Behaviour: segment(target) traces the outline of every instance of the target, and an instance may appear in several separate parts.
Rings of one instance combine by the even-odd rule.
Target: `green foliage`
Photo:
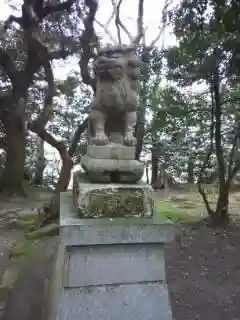
[[[23,214],[18,217],[19,222],[20,221],[27,222],[34,222],[39,218],[39,214],[36,212],[27,212]]]
[[[29,232],[34,229],[37,223],[39,218],[39,213],[37,212],[30,213],[32,212],[28,213],[23,214],[25,215],[20,215],[17,219],[15,223],[16,223],[16,226],[24,230],[24,232]]]
[[[12,247],[12,248],[9,253],[10,258],[24,256],[28,254],[29,254],[33,247],[33,242],[26,240],[22,240],[21,242]]]
[[[17,227],[21,228],[22,229],[27,232],[28,231],[32,230],[34,228],[36,221],[34,220],[24,220],[18,219],[16,222]]]
[[[187,156],[191,159],[189,169],[190,171],[193,162],[200,164],[201,168],[197,173],[195,164],[195,174],[200,175],[199,179],[200,183],[218,181],[220,185],[218,195],[217,205],[214,212],[208,204],[208,190],[200,189],[208,212],[211,217],[216,216],[228,217],[226,195],[229,191],[229,184],[240,168],[239,159],[239,90],[239,85],[236,81],[239,77],[239,70],[237,66],[239,62],[239,41],[237,36],[238,32],[235,22],[234,7],[236,11],[236,3],[227,1],[197,0],[184,0],[172,11],[171,20],[178,43],[164,52],[167,63],[167,77],[185,89],[201,84],[206,87],[206,92],[202,88],[201,97],[195,94],[195,99],[186,104],[189,106],[187,113],[180,116],[185,120],[186,128],[179,144],[180,148],[180,153],[176,150],[179,158],[185,142],[187,147]],[[177,128],[176,123],[183,127],[184,122],[177,119],[179,113],[175,113],[174,122],[176,132]],[[176,100],[183,104],[184,99],[172,99],[173,106]],[[193,118],[189,117],[190,112],[197,115]],[[202,139],[196,139],[197,131]],[[229,20],[232,15],[233,23]],[[201,110],[205,111],[201,117]],[[232,33],[225,31],[231,29]],[[195,110],[196,100],[198,105]]]
[[[237,33],[228,33],[225,26],[226,14],[230,15],[230,12],[235,15],[232,10],[232,3],[225,1],[220,2],[216,1],[188,0],[184,0],[176,10],[171,22],[174,26],[174,31],[178,41],[179,45],[171,48],[164,53],[168,62],[169,70],[168,77],[179,82],[183,85],[188,85],[200,80],[210,81],[215,71],[216,62],[221,68],[221,78],[228,77],[232,79],[238,76],[237,70],[232,67],[236,64],[238,59],[235,53],[236,47],[239,47],[239,42],[237,39]]]
[[[38,239],[46,236],[50,236],[57,235],[58,233],[59,228],[59,224],[55,223],[51,223],[53,224],[50,224],[37,230],[25,234],[25,238],[29,240]]]
[[[188,224],[193,223],[197,221],[197,218],[191,215],[185,211],[179,208],[170,202],[162,201],[155,201],[156,209],[158,215],[163,216],[169,219],[174,222],[178,222],[184,224]]]

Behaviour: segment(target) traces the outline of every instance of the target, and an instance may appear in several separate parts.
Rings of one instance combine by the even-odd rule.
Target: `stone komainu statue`
[[[141,61],[137,56],[135,52],[135,48],[128,46],[121,46],[117,47],[109,47],[101,51],[94,65],[94,70],[97,83],[96,89],[96,93],[90,105],[87,153],[81,157],[81,164],[86,173],[87,181],[98,182],[135,183],[141,179],[144,169],[144,164],[135,159],[136,147],[136,141],[134,134],[137,117],[137,110],[138,100],[137,85],[140,72],[140,67]]]
[[[107,48],[101,51],[94,65],[95,76],[97,81],[96,94],[90,106],[91,111],[89,121],[89,144],[98,145],[105,145],[110,142],[122,144],[128,146],[133,146],[137,143],[134,135],[134,131],[136,123],[136,111],[138,103],[137,87],[137,83],[140,73],[140,67],[141,61],[135,53],[135,48],[130,46],[120,46],[116,47]]]

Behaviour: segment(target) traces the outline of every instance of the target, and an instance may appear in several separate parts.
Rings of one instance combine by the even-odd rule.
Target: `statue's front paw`
[[[126,135],[124,139],[124,144],[127,146],[135,146],[137,142],[135,137],[134,137],[132,133],[130,135],[130,133]]]
[[[97,145],[105,145],[109,143],[109,141],[108,137],[104,134],[97,134],[96,136],[92,138],[92,144]]]

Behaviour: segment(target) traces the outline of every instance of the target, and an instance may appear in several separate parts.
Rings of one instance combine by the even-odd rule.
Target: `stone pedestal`
[[[73,199],[77,214],[82,218],[117,217],[129,216],[140,217],[152,217],[154,211],[153,192],[152,187],[144,183],[134,184],[104,184],[83,182],[82,174],[77,172],[74,174],[73,185]]]
[[[82,157],[81,162],[82,166],[87,173],[89,181],[94,182],[105,182],[112,183],[110,182],[125,183],[134,183],[140,180],[143,174],[144,170],[144,164],[137,160],[135,160],[135,147],[131,146],[124,146],[119,143],[110,143],[104,146],[88,145],[87,150],[87,154]]]
[[[48,320],[129,320],[133,319],[140,320],[171,320],[172,316],[165,277],[164,244],[172,240],[174,236],[174,227],[168,220],[158,220],[154,217],[148,218],[116,218],[82,219],[77,216],[73,209],[71,192],[66,192],[61,195],[60,243],[57,255],[56,264],[49,290],[49,299]]]

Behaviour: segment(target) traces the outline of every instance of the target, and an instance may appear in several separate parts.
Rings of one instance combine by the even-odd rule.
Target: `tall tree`
[[[6,193],[11,194],[15,193],[20,194],[24,194],[22,182],[24,177],[25,147],[26,145],[26,130],[29,129],[36,133],[46,141],[49,137],[45,131],[45,127],[52,114],[52,101],[55,91],[53,74],[51,64],[51,60],[65,57],[66,53],[60,50],[49,52],[48,48],[41,38],[40,25],[43,19],[48,15],[61,10],[69,9],[73,3],[73,0],[66,1],[60,4],[44,6],[43,1],[28,1],[24,0],[22,7],[22,17],[10,16],[3,26],[6,33],[11,23],[15,22],[20,26],[21,30],[16,30],[17,35],[15,52],[20,49],[18,45],[20,38],[23,33],[22,44],[27,48],[23,55],[16,63],[7,45],[3,44],[0,50],[0,65],[3,72],[3,76],[7,78],[11,85],[1,98],[0,118],[6,131],[7,147],[6,165],[1,180],[1,189]],[[34,80],[35,74],[39,72],[43,68],[45,73],[45,77],[48,84],[48,91],[44,102],[44,106],[42,111],[36,120],[27,122],[25,110],[28,97],[28,90]]]
[[[223,114],[226,107],[226,102],[224,99],[224,94],[229,87],[239,76],[238,70],[232,66],[238,64],[238,56],[235,54],[238,47],[237,32],[227,33],[225,28],[226,18],[226,14],[232,13],[232,18],[235,14],[232,9],[233,2],[226,1],[198,0],[200,1],[183,1],[173,14],[174,31],[180,45],[172,48],[166,54],[168,62],[169,72],[169,78],[173,79],[183,86],[201,82],[208,86],[211,105],[210,141],[207,153],[200,172],[198,181],[199,189],[204,201],[212,222],[218,224],[229,220],[228,210],[228,199],[230,184],[233,178],[240,168],[240,163],[234,156],[237,151],[236,144],[239,137],[239,131],[237,123],[238,113],[235,112],[231,127],[232,137],[232,142],[227,162],[224,157],[223,138]],[[211,208],[205,192],[202,186],[202,177],[211,157],[212,153],[216,156],[218,169],[219,189],[219,194],[216,209]]]

